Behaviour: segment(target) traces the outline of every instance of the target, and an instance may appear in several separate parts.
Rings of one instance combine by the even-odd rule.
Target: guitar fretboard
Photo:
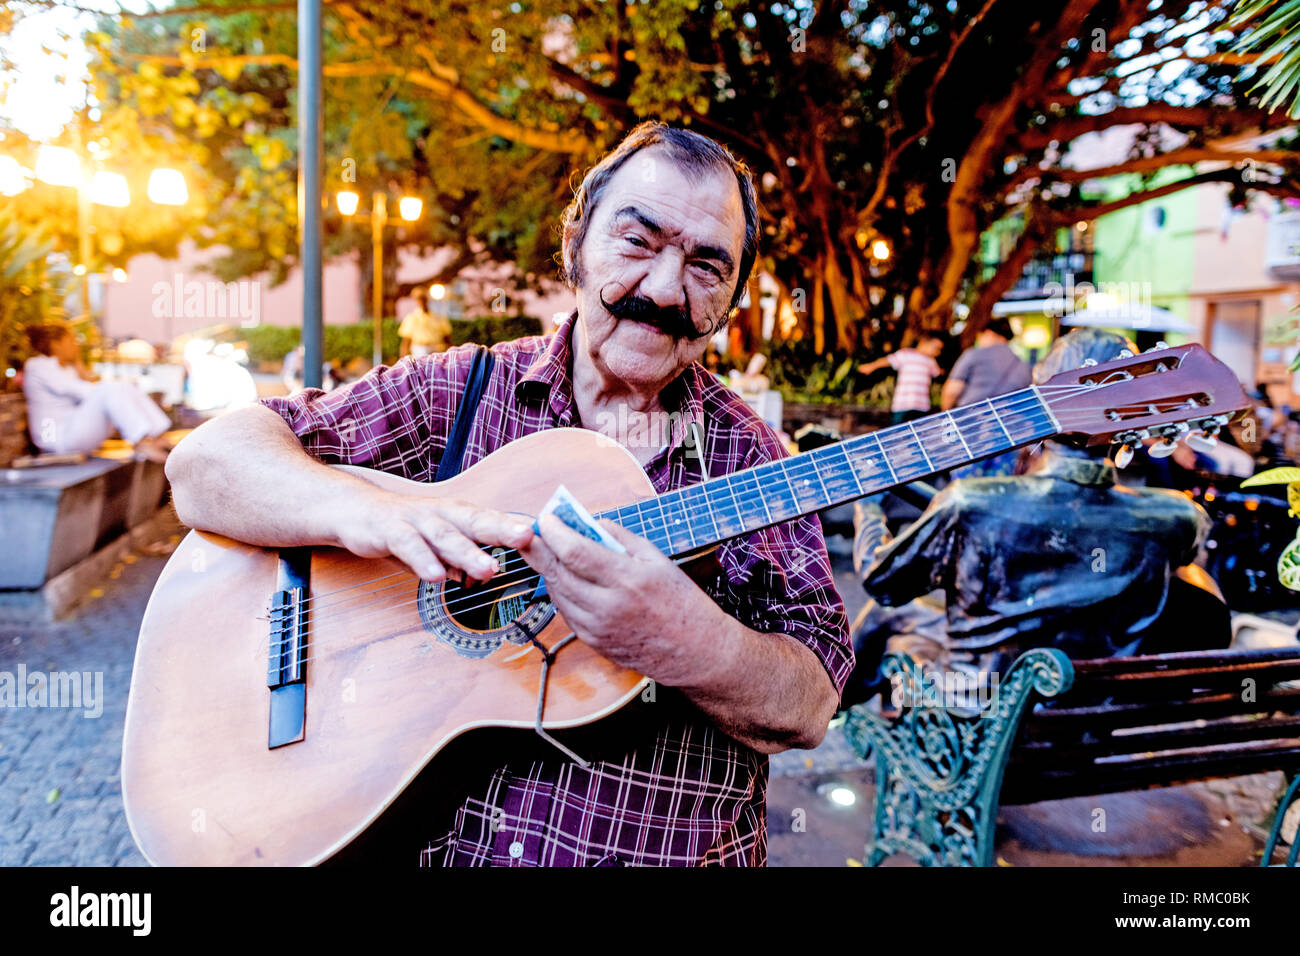
[[[1037,388],[1032,387],[929,416],[689,486],[600,514],[654,543],[664,554],[681,555],[742,535],[1053,436],[1059,431]]]

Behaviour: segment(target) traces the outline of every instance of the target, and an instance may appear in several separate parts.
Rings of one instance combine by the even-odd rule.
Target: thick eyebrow
[[[653,235],[663,238],[667,231],[657,222],[637,207],[630,205],[621,208],[615,212],[611,218],[611,224],[615,226],[628,219],[633,219]],[[706,245],[688,246],[685,251],[688,258],[699,258],[713,260],[723,267],[728,278],[733,272],[735,267],[733,257],[725,250],[716,246]]]

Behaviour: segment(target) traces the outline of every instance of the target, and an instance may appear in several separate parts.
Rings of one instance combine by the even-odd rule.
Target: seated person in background
[[[28,327],[27,336],[37,354],[26,361],[23,371],[23,388],[28,406],[29,428],[32,442],[46,453],[91,453],[116,431],[133,446],[137,457],[164,462],[171,446],[162,436],[172,425],[167,415],[134,384],[127,382],[97,383],[81,363],[78,343],[70,328],[60,322]]]
[[[1166,643],[1170,624],[1151,627],[1166,609],[1172,574],[1195,559],[1209,522],[1204,510],[1185,496],[1171,491],[1117,486],[1107,447],[1081,451],[1049,440],[1032,473],[1017,477],[977,478],[954,481],[935,497],[919,519],[890,543],[879,505],[862,504],[854,560],[863,571],[863,587],[880,604],[893,609],[940,589],[946,600],[946,632],[937,644],[911,635],[883,650],[904,650],[947,670],[1004,672],[1021,652],[1035,646],[1054,646],[1076,659],[1163,652],[1174,648],[1153,646],[1157,630]],[[1123,348],[1137,349],[1119,334],[1082,328],[1059,340],[1033,373],[1039,385],[1059,371],[1080,367],[1089,357],[1108,362]],[[1204,627],[1187,628],[1181,650],[1227,643],[1228,633],[1214,631],[1211,618]],[[875,654],[859,648],[859,669],[853,681],[872,682],[881,651],[878,644]],[[872,629],[870,604],[861,626],[855,628],[855,644]]]

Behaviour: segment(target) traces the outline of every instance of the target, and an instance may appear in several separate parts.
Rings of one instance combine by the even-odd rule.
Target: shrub
[[[475,319],[452,321],[452,345],[470,342],[487,345],[542,333],[540,320],[526,316],[488,316]],[[278,362],[301,343],[301,331],[298,327],[261,325],[226,330],[222,336],[225,340],[245,342],[251,363]],[[329,361],[337,360],[345,365],[358,357],[366,362],[371,358],[373,346],[373,324],[367,321],[346,325],[325,325],[324,330],[324,360]],[[397,319],[384,319],[382,325],[382,345],[384,361],[396,361],[400,350]]]

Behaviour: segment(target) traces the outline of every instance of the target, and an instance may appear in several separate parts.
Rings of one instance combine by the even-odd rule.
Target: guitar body
[[[305,726],[298,742],[268,747],[268,655],[272,638],[267,604],[279,585],[280,553],[193,531],[179,545],[156,584],[141,625],[125,726],[122,775],[125,810],[131,830],[144,856],[156,865],[309,865],[333,856],[370,826],[446,744],[462,732],[481,726],[534,727],[542,653],[530,644],[502,640],[491,653],[455,647],[427,625],[414,576],[396,559],[361,559],[339,549],[312,549],[305,673]],[[562,482],[594,513],[653,496],[653,487],[635,459],[623,448],[584,429],[555,429],[514,441],[447,482],[423,484],[365,469],[339,466],[385,488],[413,495],[461,498],[485,507],[535,515]],[[545,714],[546,728],[574,727],[600,719],[636,697],[647,682],[575,640],[558,653],[549,675]],[[570,632],[556,613],[536,636],[548,648]]]

